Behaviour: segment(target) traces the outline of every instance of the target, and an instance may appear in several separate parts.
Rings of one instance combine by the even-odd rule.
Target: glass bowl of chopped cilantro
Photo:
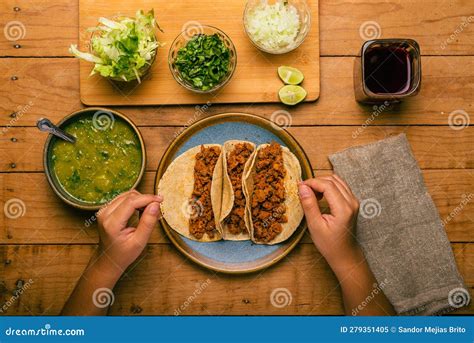
[[[294,50],[302,44],[310,30],[311,24],[311,15],[309,7],[305,0],[249,0],[246,5],[243,18],[245,30],[250,40],[258,49],[271,54],[283,54]]]
[[[234,45],[229,37],[223,32],[215,27],[202,25],[191,35],[188,31],[184,31],[177,36],[170,48],[168,61],[171,72],[176,81],[188,90],[199,93],[208,93],[213,92],[221,88],[230,81],[235,69],[237,61],[236,51]]]
[[[83,52],[78,50],[77,45],[74,44],[70,46],[70,52],[77,57],[94,64],[91,75],[98,74],[113,81],[126,82],[140,82],[148,73],[156,57],[157,50],[162,44],[157,39],[155,34],[156,28],[160,29],[156,22],[153,9],[146,13],[138,9],[134,18],[123,16],[116,16],[112,18],[99,18],[97,26],[88,29],[91,34],[91,38],[89,44],[89,52]]]

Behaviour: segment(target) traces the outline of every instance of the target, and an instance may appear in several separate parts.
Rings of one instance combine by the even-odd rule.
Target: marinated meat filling
[[[242,179],[244,167],[250,156],[253,151],[253,147],[248,143],[238,143],[231,152],[227,154],[227,172],[230,178],[235,198],[233,207],[231,211],[224,221],[230,233],[237,235],[238,234],[248,232],[247,228],[246,228],[244,219],[245,207],[245,198],[242,189]]]
[[[254,237],[257,241],[267,243],[272,241],[276,236],[282,232],[282,224],[287,222],[285,199],[285,195],[284,180],[286,173],[284,166],[282,150],[280,144],[273,143],[268,146],[259,150],[255,161],[254,188],[252,193],[251,212],[254,230]]]
[[[189,228],[190,234],[199,239],[200,239],[206,234],[213,239],[217,231],[215,224],[211,201],[211,186],[213,173],[221,151],[220,147],[207,147],[201,146],[201,151],[195,155],[194,178],[194,186],[191,199],[190,200],[190,213]]]

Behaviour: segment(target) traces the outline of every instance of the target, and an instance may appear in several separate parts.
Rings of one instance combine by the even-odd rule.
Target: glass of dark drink
[[[355,59],[354,68],[354,87],[356,100],[363,103],[398,102],[407,97],[414,96],[419,92],[421,84],[421,70],[420,49],[418,43],[411,39],[377,39],[366,41],[363,45],[359,56]]]

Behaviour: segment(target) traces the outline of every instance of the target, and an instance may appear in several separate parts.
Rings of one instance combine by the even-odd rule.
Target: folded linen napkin
[[[441,314],[468,304],[469,294],[457,269],[452,250],[436,208],[424,184],[421,172],[413,155],[405,134],[393,137],[364,146],[354,147],[329,156],[335,172],[346,181],[360,202],[356,233],[357,239],[378,282],[399,315],[428,315]]]

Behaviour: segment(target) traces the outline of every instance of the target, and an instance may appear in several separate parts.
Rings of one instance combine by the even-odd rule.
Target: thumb
[[[143,245],[147,244],[148,240],[160,216],[160,203],[156,202],[151,202],[145,209],[141,217],[135,233],[135,238]]]
[[[312,189],[308,186],[304,184],[300,184],[298,187],[299,189],[299,193],[300,201],[302,205],[308,226],[311,232],[317,228],[318,228],[320,224],[323,220],[316,196]]]

